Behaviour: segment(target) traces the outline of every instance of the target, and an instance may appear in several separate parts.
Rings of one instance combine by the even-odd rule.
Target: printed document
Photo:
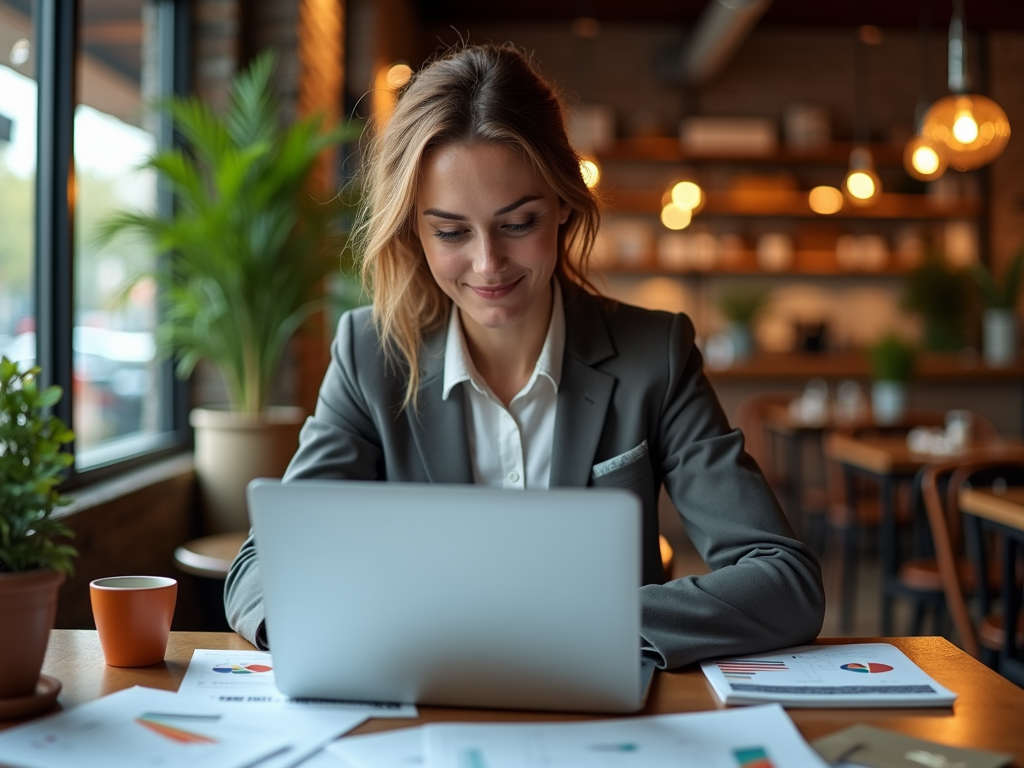
[[[702,670],[718,696],[726,704],[747,704],[775,702],[794,707],[855,707],[948,707],[956,700],[956,694],[940,685],[897,648],[887,643],[855,643],[851,644],[802,646],[778,651],[702,662]]]
[[[17,768],[240,768],[257,765],[261,768],[282,768],[292,765],[367,718],[361,713],[273,706],[236,706],[187,698],[168,691],[139,687],[133,687],[0,733],[0,764]]]
[[[415,705],[392,703],[299,699],[292,699],[279,692],[274,682],[273,661],[270,653],[259,651],[233,651],[196,649],[178,691],[179,695],[201,698],[226,704],[243,703],[271,703],[302,707],[322,707],[361,712],[367,717],[415,718],[418,714]]]
[[[423,727],[427,768],[527,768],[534,765],[555,768],[779,768],[796,765],[805,768],[827,768],[827,764],[804,740],[779,704],[741,709],[625,719],[550,724],[433,724]]]

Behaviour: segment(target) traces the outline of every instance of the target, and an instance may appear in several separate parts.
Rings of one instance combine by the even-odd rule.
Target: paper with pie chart
[[[364,720],[364,714],[319,710],[300,710],[282,707],[237,707],[182,697],[170,691],[133,687],[0,732],[0,764],[44,768],[246,768],[257,764],[262,768],[290,767]]]
[[[956,694],[942,686],[927,674],[896,647],[887,643],[851,643],[834,645],[808,645],[772,652],[711,660],[701,663],[702,670],[718,696],[725,704],[749,704],[775,702],[792,707],[889,707],[950,706],[956,698]]]
[[[270,653],[261,651],[234,651],[195,649],[178,694],[229,704],[280,704],[301,707],[321,707],[363,712],[372,717],[417,717],[417,710],[414,705],[373,702],[294,700],[279,692],[274,681],[273,661]]]

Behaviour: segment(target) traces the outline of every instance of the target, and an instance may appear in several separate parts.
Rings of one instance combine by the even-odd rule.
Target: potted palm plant
[[[0,628],[0,705],[20,701],[21,707],[0,707],[13,715],[25,714],[37,705],[50,703],[43,697],[35,695],[49,636],[55,620],[58,587],[71,572],[75,549],[59,540],[72,534],[53,514],[56,508],[70,501],[56,490],[64,470],[74,461],[71,454],[60,449],[73,439],[73,433],[48,409],[61,399],[61,388],[53,386],[39,390],[35,378],[40,369],[20,370],[18,364],[0,356]]]
[[[875,421],[880,424],[890,424],[898,422],[906,408],[906,394],[907,384],[912,376],[916,361],[916,349],[897,335],[889,333],[868,349],[873,379],[871,394],[872,408]]]
[[[207,533],[247,528],[244,487],[255,476],[280,476],[295,449],[303,414],[299,408],[270,407],[271,390],[287,344],[306,319],[326,306],[325,284],[329,275],[339,273],[347,226],[354,207],[344,195],[319,202],[308,191],[309,176],[324,149],[358,136],[358,127],[350,124],[326,131],[318,115],[282,126],[270,82],[274,64],[273,54],[263,53],[233,81],[229,107],[220,115],[195,97],[176,97],[163,104],[187,147],[158,151],[145,163],[165,179],[176,197],[174,213],[165,216],[123,211],[100,225],[99,243],[126,231],[141,235],[168,257],[151,274],[134,276],[133,282],[148,276],[162,288],[163,312],[156,336],[162,352],[175,356],[178,376],[188,377],[200,359],[208,359],[221,373],[230,401],[225,408],[196,408],[189,417],[195,431],[196,468]]]
[[[1012,258],[1000,277],[980,263],[972,267],[971,274],[978,285],[985,308],[983,320],[983,356],[986,364],[992,367],[1005,367],[1011,365],[1017,357],[1017,321],[1015,313],[1016,304],[1024,281],[1024,249],[1020,249]]]

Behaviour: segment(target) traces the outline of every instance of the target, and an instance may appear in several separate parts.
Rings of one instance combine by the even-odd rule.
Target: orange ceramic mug
[[[152,576],[123,576],[98,579],[90,583],[92,609],[106,663],[118,667],[136,667],[152,665],[162,661],[165,654],[176,600],[177,582],[172,578]]]

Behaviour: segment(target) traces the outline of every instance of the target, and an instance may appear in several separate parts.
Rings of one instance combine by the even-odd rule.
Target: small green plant
[[[891,332],[877,342],[868,349],[873,378],[880,381],[906,382],[912,377],[917,357],[915,347]]]
[[[770,293],[768,289],[760,287],[739,287],[734,289],[722,291],[718,297],[718,307],[725,318],[731,323],[743,326],[750,326],[759,314],[768,304]]]
[[[977,263],[971,268],[970,273],[980,289],[985,308],[996,309],[1013,309],[1016,305],[1024,280],[1024,248],[1021,248],[1010,260],[1000,279],[983,264]]]
[[[20,370],[18,364],[0,356],[0,572],[18,572],[36,569],[49,569],[69,575],[72,571],[72,558],[78,554],[73,547],[54,540],[72,536],[70,529],[52,516],[54,509],[71,501],[57,491],[63,472],[73,461],[73,455],[61,450],[61,446],[71,442],[74,436],[61,420],[47,411],[62,398],[61,387],[52,386],[39,390],[35,380],[40,368]]]
[[[920,315],[924,322],[924,336],[923,345],[926,349],[938,351],[957,351],[962,345],[964,332],[967,327],[971,298],[962,272],[952,269],[939,254],[933,253],[906,276],[903,295],[903,308]]]

